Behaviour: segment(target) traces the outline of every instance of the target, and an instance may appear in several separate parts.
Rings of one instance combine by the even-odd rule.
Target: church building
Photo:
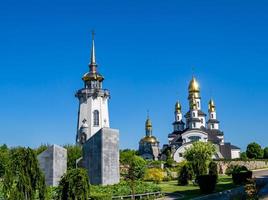
[[[159,158],[160,149],[159,147],[159,143],[156,137],[152,135],[152,123],[148,115],[146,122],[145,123],[145,136],[140,140],[139,145],[139,153],[144,159],[149,160],[158,160]]]
[[[168,135],[168,144],[164,145],[162,151],[163,152],[169,149],[174,159],[177,163],[183,160],[183,154],[187,148],[188,148],[196,141],[209,142],[213,143],[216,147],[217,151],[212,158],[219,159],[223,158],[230,159],[240,158],[240,148],[225,142],[224,139],[224,133],[220,129],[220,123],[217,119],[217,115],[215,102],[211,99],[208,104],[208,117],[202,110],[201,98],[199,85],[195,77],[193,77],[189,84],[188,91],[189,110],[184,116],[185,122],[183,118],[182,107],[178,101],[175,105],[175,110],[174,114],[175,119],[173,123],[173,132]],[[208,119],[206,122],[206,117]]]

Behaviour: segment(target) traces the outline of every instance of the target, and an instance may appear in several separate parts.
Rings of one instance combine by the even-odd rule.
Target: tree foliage
[[[68,144],[69,145],[64,145],[64,148],[68,149],[67,150],[67,168],[70,169],[74,169],[76,168],[76,164],[77,158],[78,160],[81,156],[82,158],[82,150],[80,146],[76,145],[72,145]]]
[[[0,146],[0,178],[2,178],[5,173],[5,172],[8,162],[9,159],[8,158],[9,150],[7,146],[8,145],[3,144],[5,145]]]
[[[151,181],[158,184],[164,179],[164,173],[162,169],[160,168],[150,168],[148,169],[147,169],[145,173],[144,180],[149,181]]]
[[[39,199],[41,200],[45,199],[45,181],[44,176],[40,170],[38,161],[35,153],[33,149],[27,148],[19,147],[10,150],[9,161],[5,173],[3,180],[3,189],[5,198],[11,200],[17,200],[21,199],[28,200],[33,200],[38,193]]]
[[[254,142],[252,143],[250,143],[247,147],[246,153],[248,158],[253,159],[259,159],[263,158],[263,151],[260,145]]]
[[[192,166],[188,163],[186,162],[180,169],[178,173],[178,184],[183,186],[188,185],[188,181],[192,179],[193,175],[193,173]]]
[[[216,162],[212,161],[209,163],[208,170],[209,168],[209,175],[215,175],[217,180],[218,178],[218,167]]]
[[[242,152],[240,155],[241,160],[247,160],[248,159],[247,154],[246,152]]]
[[[191,164],[194,172],[196,176],[201,175],[207,174],[208,164],[212,159],[212,157],[215,152],[215,146],[212,144],[208,142],[204,142],[196,141],[198,142],[194,142],[192,146],[186,150],[184,154],[184,158]]]
[[[138,154],[136,150],[127,149],[123,149],[125,150],[120,150],[120,164],[128,164],[129,158],[135,155],[139,155]]]
[[[36,155],[38,155],[44,151],[47,150],[50,145],[48,144],[41,144],[40,146],[35,149]]]
[[[268,159],[268,147],[266,147],[265,149],[264,147],[264,152],[263,157],[264,159]]]
[[[88,177],[87,173],[85,169],[77,168],[79,169],[74,169],[68,170],[66,174],[65,173],[61,180],[59,184],[57,194],[58,192],[58,199],[61,200],[85,200],[89,198],[90,186]]]

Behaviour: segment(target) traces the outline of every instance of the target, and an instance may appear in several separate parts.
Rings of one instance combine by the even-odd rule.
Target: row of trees
[[[262,148],[258,143],[254,142],[253,142],[249,144],[248,145],[246,151],[246,152],[241,153],[241,158],[244,159],[268,159],[268,147],[266,147],[262,149]]]

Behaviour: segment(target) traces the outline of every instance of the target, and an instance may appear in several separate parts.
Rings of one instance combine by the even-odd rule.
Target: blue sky
[[[159,138],[161,145],[167,142],[167,136],[172,130],[174,105],[177,100],[181,101],[184,113],[188,110],[187,93],[188,82],[191,78],[193,65],[195,69],[194,73],[200,83],[203,110],[207,112],[207,103],[212,95],[215,101],[221,128],[225,133],[225,139],[244,149],[249,142],[255,141],[264,146],[268,146],[267,128],[268,74],[268,1],[223,0],[155,1],[148,0],[96,1],[11,1],[1,1],[0,14],[1,29],[0,34],[0,89],[1,93],[0,104],[0,142],[13,146],[21,145],[35,147],[42,143],[59,144],[74,143],[75,139],[78,105],[78,101],[74,98],[75,91],[83,86],[81,77],[88,69],[87,64],[89,60],[91,37],[90,33],[93,28],[96,32],[96,51],[99,70],[105,77],[104,87],[110,90],[112,97],[110,101],[110,119],[112,127],[120,129],[120,148],[138,148],[138,141],[144,134],[144,125],[147,109],[149,109],[153,125],[153,134]]]

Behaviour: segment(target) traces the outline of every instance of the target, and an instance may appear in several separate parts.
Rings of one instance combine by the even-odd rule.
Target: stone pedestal
[[[100,184],[101,185],[110,185],[114,184],[119,183],[120,178],[119,167],[119,130],[107,128],[102,128],[95,134],[90,138],[89,138],[83,146],[83,159],[82,164],[88,171],[89,178],[91,184],[96,185]]]
[[[57,186],[63,174],[66,172],[67,168],[67,150],[64,148],[55,144],[49,147],[49,148],[38,155],[38,159],[40,167],[40,168],[43,172],[45,176],[45,179],[46,185],[53,186]]]

